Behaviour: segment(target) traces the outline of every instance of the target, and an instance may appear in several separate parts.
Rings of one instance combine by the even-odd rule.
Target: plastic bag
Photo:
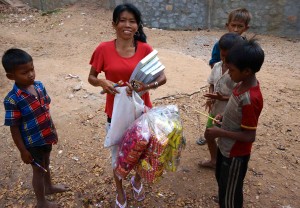
[[[141,158],[138,165],[135,167],[137,172],[149,183],[157,182],[161,177],[164,171],[176,171],[180,161],[181,152],[185,146],[185,140],[183,136],[182,126],[177,106],[173,105],[168,106],[164,106],[158,107],[153,109],[153,114],[149,117],[151,120],[150,124],[152,131],[152,133],[148,147],[145,152],[144,157]]]
[[[144,114],[136,120],[125,133],[121,143],[117,159],[117,164],[113,167],[116,167],[115,170],[116,175],[120,178],[125,179],[129,173],[134,167],[137,163],[144,151],[147,147],[151,134],[148,123],[147,115]]]
[[[118,177],[124,179],[133,168],[148,182],[151,183],[157,181],[163,173],[164,170],[175,171],[179,164],[181,152],[185,145],[185,142],[183,136],[182,127],[177,106],[173,105],[163,106],[153,108],[136,120],[132,126],[127,130],[120,147],[115,171]],[[143,146],[138,144],[143,142]]]
[[[132,96],[133,97],[127,96],[126,89],[126,87],[117,87],[119,88],[115,88],[121,93],[116,94],[114,100],[113,111],[111,123],[110,128],[106,136],[104,144],[104,147],[108,147],[119,144],[126,130],[130,125],[132,123],[139,117],[140,117],[145,109],[144,101],[141,98],[137,93],[133,91]]]

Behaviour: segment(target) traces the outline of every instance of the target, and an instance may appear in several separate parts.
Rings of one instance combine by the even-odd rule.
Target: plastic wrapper
[[[116,174],[121,178],[125,178],[133,168],[137,171],[146,182],[152,183],[156,181],[160,178],[164,171],[176,171],[179,164],[181,152],[185,145],[185,141],[183,135],[182,126],[177,106],[173,105],[169,105],[167,106],[161,106],[153,108],[136,120],[132,126],[127,131],[124,136],[122,144],[120,147],[117,164],[117,168],[115,170]]]
[[[117,164],[113,166],[116,167],[115,170],[116,175],[120,178],[125,178],[138,162],[141,156],[144,152],[147,147],[151,135],[150,130],[148,124],[148,119],[146,119],[146,114],[144,114],[136,120],[128,129],[125,133],[118,153],[117,160]]]

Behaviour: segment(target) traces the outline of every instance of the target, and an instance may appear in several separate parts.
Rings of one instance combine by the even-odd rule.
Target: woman
[[[116,39],[111,41],[101,43],[94,52],[90,61],[91,67],[88,80],[93,86],[99,86],[103,88],[103,91],[107,92],[105,111],[107,115],[107,120],[109,124],[112,118],[114,95],[119,92],[113,87],[113,84],[121,80],[127,83],[127,94],[130,96],[132,92],[133,88],[128,82],[131,75],[136,65],[153,50],[151,46],[146,43],[146,36],[143,30],[143,28],[140,11],[133,4],[123,4],[116,7],[113,13],[113,20],[112,24],[116,34]],[[125,192],[121,182],[114,172],[114,177],[117,191],[116,202],[116,207],[126,208],[127,203]],[[145,197],[144,190],[141,182],[141,178],[137,173],[131,180],[134,197],[137,201],[142,201]],[[138,92],[146,90],[154,89],[166,83],[166,78],[163,72],[154,82],[146,85],[142,83],[138,89],[134,89]],[[142,97],[147,107],[152,107],[148,91]],[[118,148],[117,146],[112,146],[112,159],[115,160],[117,154]],[[98,78],[98,74],[104,72],[106,78]]]

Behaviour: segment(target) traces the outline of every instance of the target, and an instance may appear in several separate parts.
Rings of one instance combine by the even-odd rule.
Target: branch
[[[196,94],[200,93],[204,88],[207,88],[207,86],[203,86],[201,87],[200,88],[200,89],[196,91],[189,94],[190,93],[183,93],[172,95],[170,95],[154,99],[153,102],[166,99],[173,97],[171,98],[178,99],[184,97],[189,97]]]

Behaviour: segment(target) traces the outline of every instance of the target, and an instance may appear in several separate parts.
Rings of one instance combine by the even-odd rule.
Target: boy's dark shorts
[[[28,150],[32,156],[35,161],[40,164],[43,163],[45,155],[46,154],[51,152],[52,150],[52,144],[47,144],[42,146],[32,147],[28,148]]]

